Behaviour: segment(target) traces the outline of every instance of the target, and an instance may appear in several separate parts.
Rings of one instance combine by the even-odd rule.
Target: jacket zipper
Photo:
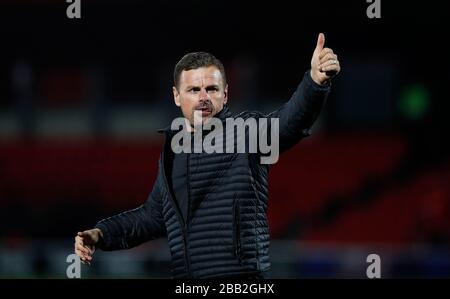
[[[184,254],[186,262],[186,269],[188,277],[189,278],[191,278],[190,265],[190,261],[187,250],[187,222],[185,222],[178,207],[175,202],[170,191],[169,186],[166,175],[165,168],[165,147],[164,149],[161,156],[161,160],[164,183],[165,183],[169,199],[170,200],[179,220],[182,225],[183,236],[184,250]]]
[[[255,193],[256,199],[258,202],[259,203],[255,204],[255,222],[256,220],[255,227],[255,236],[257,236],[256,232],[257,220],[257,211],[260,201],[261,203],[259,196],[258,191],[256,187],[255,181],[254,180],[252,176],[251,183]],[[259,253],[258,244],[257,240],[255,240],[256,248],[256,254],[257,268],[260,269]]]
[[[234,212],[235,228],[234,235],[235,245],[234,252],[235,256],[238,258],[240,265],[242,262],[241,252],[240,223],[240,207],[239,203],[237,199],[235,199],[234,204]]]

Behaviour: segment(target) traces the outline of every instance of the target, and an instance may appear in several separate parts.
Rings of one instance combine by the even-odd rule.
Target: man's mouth
[[[199,111],[200,111],[202,116],[203,117],[204,117],[211,114],[212,113],[212,109],[210,107],[206,106],[202,107],[198,107],[194,110]]]

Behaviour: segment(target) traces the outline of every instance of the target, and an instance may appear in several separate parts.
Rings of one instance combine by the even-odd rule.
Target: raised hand
[[[318,37],[317,44],[315,49],[311,61],[311,77],[316,83],[320,85],[324,85],[328,83],[328,81],[338,74],[341,70],[339,62],[336,54],[334,54],[333,50],[329,48],[324,48],[325,41],[325,37],[323,33],[320,33]]]

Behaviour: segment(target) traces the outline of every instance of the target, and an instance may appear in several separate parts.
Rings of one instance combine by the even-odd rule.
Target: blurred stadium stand
[[[89,228],[103,217],[137,206],[146,199],[154,180],[162,139],[156,132],[179,114],[171,99],[172,70],[179,58],[188,51],[203,50],[212,52],[224,62],[230,82],[230,110],[257,109],[268,113],[287,100],[309,64],[317,33],[324,30],[328,45],[338,53],[344,70],[335,81],[327,107],[314,127],[314,134],[283,155],[270,174],[270,194],[269,217],[273,241],[271,245],[274,278],[365,278],[367,254],[376,253],[382,256],[382,277],[412,277],[421,278],[450,277],[450,168],[448,120],[449,105],[447,88],[450,77],[445,64],[437,68],[435,43],[442,37],[446,11],[423,5],[383,3],[383,18],[369,21],[365,15],[366,1],[350,1],[345,6],[335,1],[312,1],[294,5],[291,1],[274,5],[224,1],[204,2],[84,1],[81,21],[66,19],[64,1],[21,1],[0,2],[0,35],[4,40],[0,58],[0,278],[30,278],[65,277],[66,256],[71,253],[75,231]],[[83,267],[83,277],[169,277],[169,255],[166,242],[161,239],[128,251],[109,253],[97,252],[92,268]],[[218,20],[203,19],[212,12],[217,12]],[[200,34],[188,28],[203,28]],[[313,22],[319,17],[323,22],[319,25]]]

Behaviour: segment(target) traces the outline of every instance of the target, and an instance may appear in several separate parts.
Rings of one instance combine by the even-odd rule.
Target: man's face
[[[176,105],[180,107],[185,118],[188,119],[191,125],[200,125],[200,116],[203,123],[221,111],[227,100],[228,91],[227,93],[228,86],[224,86],[222,76],[220,70],[214,66],[208,66],[181,72],[178,89],[173,87],[174,100]],[[196,121],[194,123],[194,115]]]

